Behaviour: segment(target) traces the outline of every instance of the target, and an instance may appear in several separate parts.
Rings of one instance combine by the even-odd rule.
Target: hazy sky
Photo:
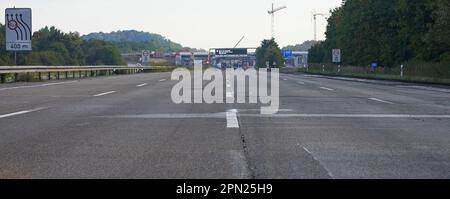
[[[273,1],[276,6],[287,5],[287,9],[279,12],[276,16],[276,39],[281,46],[298,43],[313,39],[313,24],[311,14],[314,9],[318,12],[326,12],[340,5],[341,0],[1,0],[0,5],[2,9],[15,6],[32,8],[33,14],[33,30],[35,31],[47,25],[53,25],[66,32],[71,31],[76,31],[82,34],[93,32],[107,32],[131,29],[141,30],[160,34],[185,46],[207,49],[211,47],[233,47],[242,36],[246,37],[239,47],[257,47],[261,40],[271,36],[271,18],[267,12],[270,8]],[[323,39],[326,22],[322,17],[318,19],[318,38]],[[0,20],[4,23],[4,14],[1,14]]]

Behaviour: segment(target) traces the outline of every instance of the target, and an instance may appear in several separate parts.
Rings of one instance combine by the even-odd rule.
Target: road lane
[[[5,90],[0,91],[0,114],[7,114],[36,107],[50,107],[44,110],[0,119],[0,178],[296,178],[450,178],[450,137],[448,131],[450,127],[448,93],[414,87],[400,87],[389,84],[379,84],[328,79],[298,75],[281,75],[288,80],[280,82],[281,112],[276,116],[259,116],[260,104],[175,104],[171,103],[170,90],[176,82],[159,80],[170,79],[170,73],[157,73],[82,80],[74,83],[41,87]],[[91,95],[108,91],[118,92],[98,98]],[[369,97],[392,102],[396,105],[372,101]],[[333,92],[319,87],[332,88]],[[231,125],[239,127],[226,128]]]

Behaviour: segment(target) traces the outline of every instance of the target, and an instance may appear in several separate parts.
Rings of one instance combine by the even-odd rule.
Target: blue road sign
[[[283,57],[286,59],[287,59],[291,58],[293,53],[292,50],[282,50]]]

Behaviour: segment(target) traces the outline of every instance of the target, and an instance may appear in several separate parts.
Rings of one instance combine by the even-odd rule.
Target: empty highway
[[[170,73],[144,74],[104,77],[90,79],[27,83],[0,84],[0,178],[96,178],[209,179],[226,178],[259,179],[286,178],[291,179],[401,178],[418,178],[431,179],[450,178],[450,87],[433,86],[383,81],[370,81],[297,74],[280,74],[280,112],[276,115],[260,115],[258,104],[173,104],[171,100],[171,89],[178,82],[170,80]]]

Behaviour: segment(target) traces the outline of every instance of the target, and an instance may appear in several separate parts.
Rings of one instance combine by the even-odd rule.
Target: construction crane
[[[319,13],[313,12],[312,17],[313,15],[314,25],[314,41],[317,41],[317,16],[321,16],[325,17],[325,18],[329,16],[328,14],[323,13]]]
[[[234,47],[235,48],[240,44],[245,37],[244,35],[236,44]]]
[[[272,40],[275,36],[275,13],[279,11],[287,8],[286,6],[282,6],[277,8],[274,8],[274,4],[272,2],[272,9],[267,12],[271,15],[272,19],[272,27],[271,25],[272,31]]]

